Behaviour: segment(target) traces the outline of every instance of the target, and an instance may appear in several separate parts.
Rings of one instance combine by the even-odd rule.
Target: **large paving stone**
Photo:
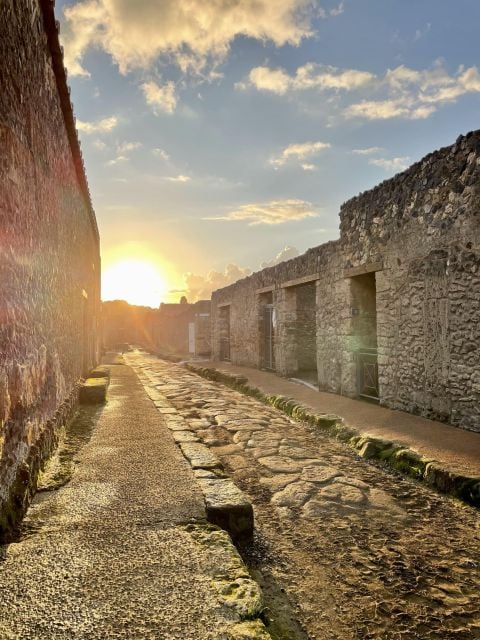
[[[208,447],[200,443],[181,443],[180,446],[183,454],[189,461],[193,469],[210,469],[217,468],[222,466],[219,459],[212,453]]]
[[[253,535],[254,521],[252,504],[242,491],[228,478],[224,479],[198,478],[199,482],[205,498],[207,517],[209,521],[221,527],[229,532],[233,539],[247,538]]]
[[[87,378],[84,383],[81,385],[79,395],[79,400],[81,404],[92,404],[105,403],[108,385],[108,379],[103,377]]]

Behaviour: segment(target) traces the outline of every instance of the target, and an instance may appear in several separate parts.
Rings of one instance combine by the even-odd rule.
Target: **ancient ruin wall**
[[[0,76],[2,84],[0,95],[0,311],[0,531],[7,530],[29,501],[41,459],[48,454],[55,442],[57,428],[74,410],[78,380],[98,361],[96,329],[98,319],[100,262],[98,233],[83,170],[53,13],[53,4],[47,0],[8,1],[0,3]]]
[[[364,264],[381,263],[381,269],[377,273],[377,324],[381,399],[383,404],[480,431],[480,131],[460,137],[455,144],[430,154],[404,172],[345,204],[340,213],[342,242],[345,248],[348,268]]]
[[[374,338],[365,339],[365,317],[375,312],[370,304],[363,310],[358,308],[358,282],[353,277],[373,272],[376,291],[376,342],[378,349],[380,403],[384,405],[442,420],[467,428],[480,430],[480,131],[462,137],[453,145],[435,152],[397,176],[347,202],[341,209],[341,240],[317,247],[294,259],[261,271],[212,294],[212,313],[214,357],[219,355],[218,305],[231,304],[231,356],[234,363],[261,367],[259,320],[262,288],[271,288],[277,313],[275,336],[276,371],[286,376],[295,370],[295,280],[317,273],[317,368],[320,388],[352,396],[357,394],[357,353],[360,345],[375,346]]]

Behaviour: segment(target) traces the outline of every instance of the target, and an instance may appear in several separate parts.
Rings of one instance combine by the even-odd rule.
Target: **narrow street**
[[[254,506],[256,529],[253,543],[242,550],[246,563],[264,590],[271,629],[285,633],[280,637],[324,640],[413,639],[469,640],[480,638],[480,532],[478,511],[441,495],[405,477],[361,459],[341,443],[320,434],[276,410],[228,388],[206,380],[182,367],[138,351],[127,354],[126,360],[138,374],[147,391],[169,402],[173,410],[164,412],[164,419],[191,441],[198,440],[208,445],[240,488],[249,496]]]

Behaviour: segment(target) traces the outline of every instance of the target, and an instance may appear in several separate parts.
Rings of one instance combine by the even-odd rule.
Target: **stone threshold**
[[[480,478],[461,475],[451,470],[442,462],[422,456],[414,450],[402,444],[370,435],[352,427],[346,426],[343,419],[338,415],[318,413],[290,398],[280,395],[266,394],[256,387],[249,385],[246,377],[227,373],[214,368],[197,366],[190,362],[183,365],[190,371],[207,379],[218,382],[257,399],[282,411],[293,418],[306,423],[355,449],[360,456],[366,459],[375,459],[410,477],[423,482],[429,486],[475,507],[480,507]]]

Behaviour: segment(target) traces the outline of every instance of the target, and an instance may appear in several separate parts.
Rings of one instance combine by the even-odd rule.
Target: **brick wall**
[[[0,532],[5,531],[25,508],[32,492],[40,463],[55,444],[56,428],[74,411],[78,381],[98,360],[97,326],[98,322],[100,265],[98,232],[89,196],[71,110],[51,2],[34,0],[15,2],[0,2],[0,75],[2,82],[0,97],[0,272],[0,456]]]

